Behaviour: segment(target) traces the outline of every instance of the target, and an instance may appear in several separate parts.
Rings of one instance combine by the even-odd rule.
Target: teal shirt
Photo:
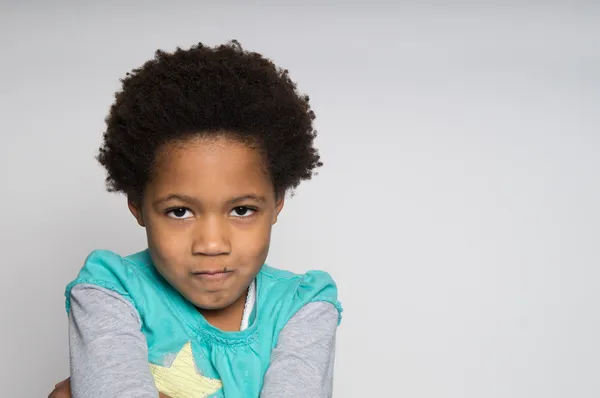
[[[307,303],[321,301],[332,303],[341,314],[341,306],[337,299],[337,288],[331,277],[326,272],[312,271],[300,275],[263,265],[256,279],[256,305],[248,328],[238,332],[224,332],[210,325],[189,301],[181,296],[158,272],[153,265],[149,254],[147,250],[124,258],[110,251],[95,251],[90,254],[76,280],[68,285],[66,291],[66,307],[68,312],[70,305],[70,290],[79,283],[92,284],[114,291],[130,301],[139,313],[143,333],[147,340],[150,366],[158,389],[174,398],[201,397],[258,397],[262,387],[263,379],[270,362],[271,352],[276,345],[279,334],[291,317]]]

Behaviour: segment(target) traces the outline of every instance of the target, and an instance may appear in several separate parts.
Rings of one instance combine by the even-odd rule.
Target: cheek
[[[187,252],[185,246],[188,240],[180,233],[176,233],[172,229],[152,223],[146,226],[147,231],[148,245],[155,259],[155,262],[162,273],[175,274],[179,268],[177,265],[184,262],[182,256]]]
[[[236,240],[236,250],[239,256],[243,258],[245,264],[252,265],[252,268],[259,268],[264,262],[268,254],[270,244],[271,224],[269,223],[262,223],[251,230],[239,234]]]

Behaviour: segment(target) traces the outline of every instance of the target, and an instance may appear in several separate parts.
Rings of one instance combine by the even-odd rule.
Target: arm
[[[68,378],[55,385],[55,389],[51,392],[48,398],[70,398],[72,397],[71,393],[70,378]],[[159,392],[159,398],[171,398],[171,397]]]
[[[338,311],[332,304],[325,302],[317,302],[307,304],[291,318],[280,334],[277,346],[272,353],[270,365],[265,376],[263,387],[260,398],[287,398],[304,397],[319,398],[332,396],[332,389],[335,347],[335,339],[338,322]]]
[[[148,366],[146,341],[140,330],[140,321],[137,312],[129,302],[114,292],[92,285],[79,285],[72,290],[72,306],[70,320],[71,372],[73,378],[72,397],[100,397],[100,391],[109,395],[118,392],[128,392],[128,397],[145,398],[169,398],[164,395],[158,395]],[[272,353],[270,366],[266,373],[261,398],[287,397],[331,397],[332,391],[333,371],[338,312],[332,304],[322,302],[308,304],[293,316],[281,332],[277,346]],[[102,323],[111,322],[111,334],[97,344],[94,356],[85,353],[93,347],[85,347],[85,341],[92,339],[102,330]],[[57,384],[57,389],[51,394],[51,398],[70,398],[68,381]],[[102,316],[93,316],[103,321],[95,324],[86,319],[86,313],[107,312]],[[116,356],[125,360],[114,364]],[[97,359],[105,364],[100,369]]]
[[[155,386],[148,363],[147,343],[141,331],[141,322],[138,314],[133,305],[117,293],[92,285],[83,284],[74,287],[71,293],[71,309],[69,319],[69,331],[71,375],[71,389],[73,398],[93,398],[123,396],[134,398],[158,398],[159,394]]]

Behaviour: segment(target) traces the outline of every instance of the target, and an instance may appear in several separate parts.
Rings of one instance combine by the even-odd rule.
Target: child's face
[[[156,268],[182,295],[199,308],[210,310],[228,307],[242,296],[266,260],[269,247],[271,230],[283,205],[283,195],[277,199],[271,180],[265,170],[264,161],[260,152],[236,141],[225,138],[198,138],[178,145],[168,145],[158,156],[153,176],[144,193],[141,208],[130,202],[130,209],[141,225],[146,227],[149,249]]]

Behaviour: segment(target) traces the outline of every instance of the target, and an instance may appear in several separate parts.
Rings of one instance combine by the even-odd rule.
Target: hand
[[[55,385],[55,389],[51,392],[48,398],[71,398],[70,379],[68,378]]]
[[[55,385],[55,389],[51,392],[48,398],[71,398],[70,382],[70,378],[68,378]],[[159,392],[159,398],[171,398],[165,394]]]

